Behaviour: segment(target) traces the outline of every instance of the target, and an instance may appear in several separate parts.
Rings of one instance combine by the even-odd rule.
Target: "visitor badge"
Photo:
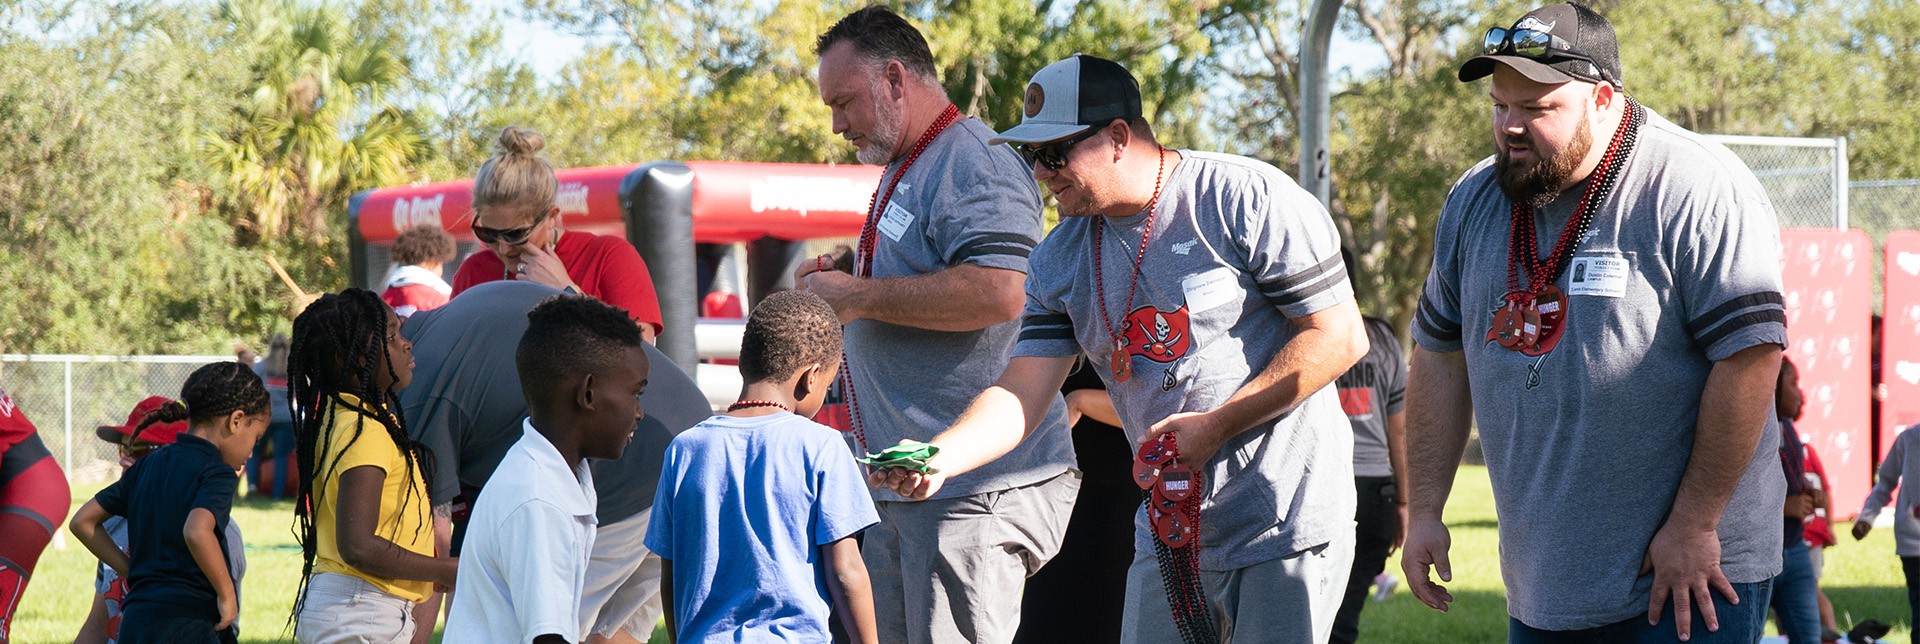
[[[1568,294],[1578,296],[1620,297],[1624,295],[1630,268],[1628,260],[1615,256],[1575,256],[1569,268]]]
[[[899,242],[916,216],[897,203],[890,200],[886,209],[876,228],[894,242]]]
[[[1217,267],[1211,270],[1185,278],[1182,282],[1182,287],[1190,315],[1198,313],[1231,302],[1239,289],[1239,284],[1234,271],[1226,267]]]

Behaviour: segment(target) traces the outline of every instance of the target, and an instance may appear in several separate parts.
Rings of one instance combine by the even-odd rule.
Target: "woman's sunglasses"
[[[1029,167],[1037,163],[1051,171],[1059,171],[1067,165],[1066,152],[1075,145],[1103,131],[1102,127],[1091,127],[1081,134],[1056,142],[1038,145],[1021,144],[1016,146],[1016,150]]]
[[[476,223],[470,226],[476,239],[484,244],[504,243],[508,245],[524,245],[535,229],[547,218],[543,215],[531,224],[523,227],[508,229],[497,229],[484,227]]]

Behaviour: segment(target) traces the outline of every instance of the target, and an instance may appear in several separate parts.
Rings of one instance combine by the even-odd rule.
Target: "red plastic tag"
[[[1191,469],[1176,461],[1161,468],[1159,484],[1156,489],[1159,495],[1176,505],[1188,499],[1193,494],[1193,488],[1198,482]]]

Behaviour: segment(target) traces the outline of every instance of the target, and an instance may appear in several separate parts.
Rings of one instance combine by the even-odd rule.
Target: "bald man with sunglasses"
[[[1416,342],[1407,394],[1410,505],[1403,568],[1415,597],[1441,611],[1454,599],[1429,573],[1450,582],[1449,535],[1441,517],[1472,423],[1478,427],[1496,502],[1511,642],[1754,642],[1762,633],[1771,578],[1781,570],[1780,500],[1785,495],[1772,397],[1786,335],[1777,222],[1766,194],[1751,171],[1727,149],[1661,118],[1626,94],[1613,29],[1603,16],[1576,4],[1544,6],[1486,34],[1484,53],[1460,66],[1463,83],[1487,78],[1496,153],[1461,176],[1444,203],[1435,232],[1433,264],[1411,331]]]

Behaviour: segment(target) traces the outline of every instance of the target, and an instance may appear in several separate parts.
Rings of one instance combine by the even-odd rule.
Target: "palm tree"
[[[229,126],[205,133],[202,153],[225,180],[217,189],[238,230],[262,239],[297,233],[315,241],[325,233],[325,216],[356,190],[411,180],[415,163],[430,154],[430,145],[404,111],[388,102],[387,97],[409,72],[392,43],[362,38],[340,7],[289,0],[231,0],[220,5],[219,16],[232,27],[233,49],[253,55],[252,78]]]

